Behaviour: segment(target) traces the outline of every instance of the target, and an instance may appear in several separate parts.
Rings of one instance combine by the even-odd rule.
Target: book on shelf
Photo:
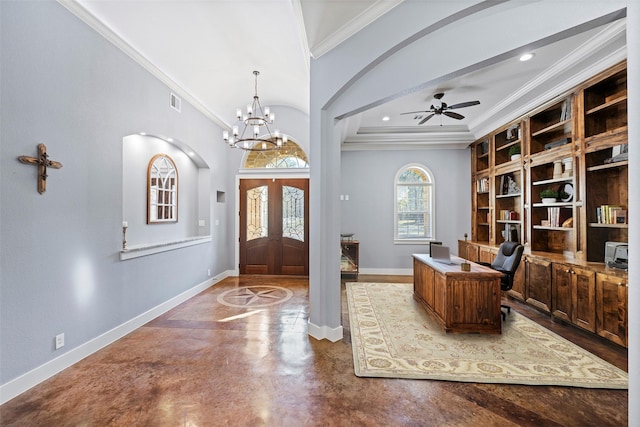
[[[515,211],[511,210],[500,210],[499,215],[500,220],[519,220],[519,213]]]
[[[552,227],[558,227],[559,225],[559,215],[560,211],[559,207],[549,207],[548,210],[548,216],[549,226]]]
[[[600,224],[627,224],[627,211],[624,207],[615,205],[602,205],[596,208],[596,222]]]
[[[572,215],[566,210],[562,210],[561,207],[547,207],[548,212],[548,216],[547,220],[541,220],[541,226],[556,227],[571,228],[573,225],[572,221],[567,221]]]
[[[477,192],[480,193],[485,193],[489,191],[489,177],[485,177],[480,179],[477,182]]]
[[[564,101],[562,105],[560,121],[564,121],[570,119],[571,117],[571,99],[569,98]]]

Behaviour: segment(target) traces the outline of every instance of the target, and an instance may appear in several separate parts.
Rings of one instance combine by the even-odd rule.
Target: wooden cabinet
[[[596,285],[596,329],[597,334],[624,347],[628,345],[628,334],[627,330],[628,320],[628,288],[626,278],[603,273],[596,273],[595,283]]]
[[[627,123],[627,82],[626,63],[621,63],[587,82],[583,92],[584,137],[587,145],[599,138],[604,137],[608,138],[617,134],[623,134],[626,141]]]
[[[495,215],[494,222],[491,228],[494,234],[491,239],[493,243],[498,245],[505,241],[513,241],[522,242],[523,206],[523,187],[524,181],[522,168],[520,164],[516,164],[515,168],[501,169],[497,170],[494,180],[495,190],[494,211]]]
[[[487,263],[491,264],[494,260],[497,254],[498,250],[494,248],[490,248],[482,246],[480,246],[478,250],[479,254],[479,262],[482,263]]]
[[[522,156],[522,125],[519,121],[507,125],[496,132],[493,137],[494,141],[494,166],[498,167],[499,166],[509,164],[513,165],[517,168],[521,162]]]
[[[583,217],[586,227],[582,242],[587,251],[586,261],[603,262],[605,241],[628,242],[628,163],[626,151],[628,147],[627,132],[627,87],[626,64],[622,63],[615,67],[587,82],[582,93],[581,106],[584,112],[583,121],[585,164],[584,172],[585,196],[585,210]]]
[[[507,292],[508,295],[521,301],[526,301],[526,289],[527,289],[525,272],[526,268],[524,260],[527,258],[523,257],[521,262],[518,268],[515,273],[513,283],[512,289]]]
[[[542,258],[526,256],[524,258],[525,272],[526,302],[544,312],[550,313],[551,309],[551,277],[552,273],[551,266],[551,261]]]
[[[572,257],[577,251],[575,235],[578,223],[575,219],[575,183],[573,170],[576,160],[570,145],[556,148],[552,153],[539,154],[530,159],[528,163],[530,215],[529,245],[532,251],[538,251],[563,254],[570,253]],[[545,192],[555,192],[551,202],[545,199]]]
[[[628,150],[627,83],[626,60],[591,78],[510,123],[495,130],[471,145],[472,199],[472,241],[465,246],[465,257],[486,262],[491,253],[471,246],[496,248],[505,240],[518,240],[526,246],[522,269],[517,272],[513,288],[508,294],[552,316],[626,346],[627,296],[626,273],[607,269],[604,262],[606,242],[628,242]],[[542,200],[542,190],[553,190],[559,193],[552,202]],[[509,150],[520,145],[521,158],[511,158]]]
[[[603,337],[622,346],[627,346],[628,309],[627,305],[628,291],[628,276],[625,271],[607,268],[601,263],[592,263],[556,254],[533,253],[524,255],[514,278],[513,288],[506,293],[511,297],[522,301],[558,319]],[[492,263],[499,247],[467,241],[459,241],[459,251],[479,253],[481,261]]]
[[[354,240],[349,241],[343,240],[341,243],[341,276],[353,276],[357,279],[359,272],[359,242]]]
[[[479,262],[479,251],[480,249],[478,245],[473,244],[469,244],[465,241],[458,241],[458,256],[469,261],[474,262]]]
[[[558,263],[554,263],[552,271],[552,315],[591,332],[596,332],[596,305],[595,296],[596,292],[595,277],[595,273],[590,270],[579,268],[573,265]]]
[[[472,200],[472,207],[474,218],[472,230],[472,239],[475,241],[488,243],[490,239],[492,216],[492,206],[490,194],[491,182],[489,175],[484,174],[474,176],[475,189]]]
[[[590,262],[604,262],[604,248],[607,241],[628,242],[628,162],[624,153],[628,151],[627,86],[626,62],[622,62],[577,86],[558,98],[550,101],[522,117],[500,128],[472,144],[472,241],[497,246],[503,241],[519,239],[525,246],[525,252],[541,252],[566,256]],[[552,190],[560,193],[552,203],[544,203],[540,194],[545,190]],[[521,158],[512,160],[509,151],[516,146],[520,146]]]

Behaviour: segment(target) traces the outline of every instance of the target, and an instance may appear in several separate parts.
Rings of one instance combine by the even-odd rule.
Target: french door
[[[240,184],[240,262],[239,269],[241,274],[298,275],[308,275],[309,256],[308,229],[309,179],[241,179]]]

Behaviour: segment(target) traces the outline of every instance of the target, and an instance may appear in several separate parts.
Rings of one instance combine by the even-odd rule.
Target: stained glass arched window
[[[435,228],[434,213],[434,182],[432,173],[423,165],[411,164],[400,169],[396,175],[395,182],[395,198],[394,233],[396,242],[405,242],[429,240],[433,240]]]
[[[290,140],[280,150],[266,151],[249,151],[244,162],[244,168],[250,169],[255,168],[309,168],[308,160],[306,155],[299,145]]]

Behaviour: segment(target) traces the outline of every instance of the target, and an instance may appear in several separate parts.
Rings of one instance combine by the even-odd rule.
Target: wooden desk
[[[428,255],[413,254],[414,262],[414,298],[422,304],[430,315],[446,332],[457,333],[501,333],[501,312],[500,308],[501,294],[500,283],[501,273],[489,268],[471,262],[471,271],[462,271],[459,263],[465,261],[461,258],[452,256],[452,260],[459,264],[446,264],[435,261]]]

